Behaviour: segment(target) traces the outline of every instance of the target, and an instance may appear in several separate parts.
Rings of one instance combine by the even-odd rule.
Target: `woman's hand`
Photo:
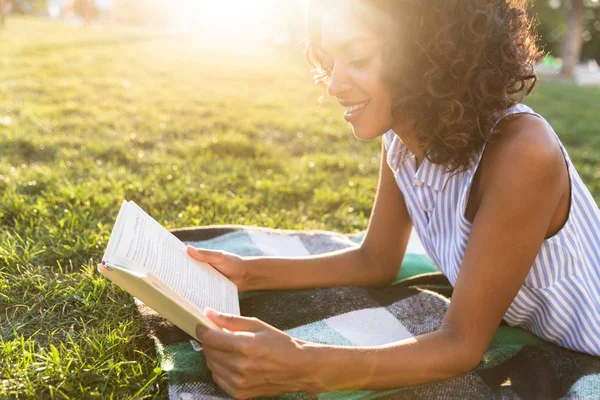
[[[201,249],[189,246],[187,248],[187,253],[193,258],[198,261],[210,264],[212,266],[234,283],[238,287],[238,292],[242,292],[252,290],[249,283],[249,276],[247,266],[247,261],[242,257],[225,251],[221,251]]]
[[[257,319],[219,313],[208,308],[206,315],[224,330],[214,330],[198,325],[196,332],[198,339],[202,342],[208,368],[212,371],[213,380],[230,395],[238,399],[244,399],[260,396],[271,396],[288,392],[307,391],[313,386],[309,380],[307,363],[302,348],[303,341],[294,339],[283,332]]]

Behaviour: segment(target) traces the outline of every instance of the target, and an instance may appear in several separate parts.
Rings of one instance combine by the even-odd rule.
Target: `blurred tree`
[[[583,38],[584,42],[582,50],[582,59],[594,59],[600,64],[600,1],[590,3],[595,6],[585,8],[585,12],[586,16],[584,18],[586,22],[586,27],[583,33]]]
[[[41,14],[46,13],[47,9],[47,0],[12,0],[12,12],[31,15],[32,14]]]
[[[129,24],[153,26],[166,26],[173,21],[177,8],[181,6],[182,0],[118,0],[114,8],[114,16],[117,21]]]
[[[561,74],[569,76],[573,76],[575,71],[575,67],[580,60],[583,43],[584,22],[583,18],[585,9],[584,0],[571,0],[571,7],[568,18],[567,32],[564,38],[564,43],[562,56],[563,60],[563,64],[561,70]]]
[[[74,9],[77,10],[77,14],[81,16],[86,24],[89,24],[94,18],[97,13],[94,2],[93,0],[79,0],[74,2]]]
[[[595,59],[600,63],[600,1],[596,0],[533,0],[532,13],[537,21],[537,30],[540,36],[539,43],[546,53],[564,57],[570,55],[573,64],[582,59]],[[580,51],[574,51],[578,45]]]
[[[3,26],[5,22],[5,9],[6,7],[5,0],[0,0],[0,26]]]

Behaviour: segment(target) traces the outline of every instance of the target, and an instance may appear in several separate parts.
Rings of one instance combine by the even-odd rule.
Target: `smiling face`
[[[339,2],[338,7],[331,7],[323,13],[321,29],[321,43],[320,54],[330,74],[328,82],[328,93],[336,98],[345,109],[344,118],[351,123],[355,137],[361,140],[371,140],[381,135],[390,129],[393,123],[392,108],[394,95],[390,86],[383,81],[383,46],[380,39],[362,23],[358,20],[356,10],[348,6],[348,2]]]

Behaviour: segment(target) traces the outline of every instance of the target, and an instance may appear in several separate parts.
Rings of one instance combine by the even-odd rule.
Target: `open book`
[[[204,311],[207,306],[218,311],[240,315],[237,286],[209,264],[198,262],[186,254],[186,245],[147,214],[132,201],[123,201],[110,237],[102,262],[98,267],[99,272],[190,335],[196,338],[195,329],[198,323],[210,328],[219,329],[216,325],[204,315]]]

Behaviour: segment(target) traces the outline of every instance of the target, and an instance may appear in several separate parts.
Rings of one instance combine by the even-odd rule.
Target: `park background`
[[[292,229],[324,229],[347,233],[365,230],[375,194],[380,158],[380,141],[359,142],[341,116],[344,111],[330,98],[318,109],[321,89],[313,85],[310,72],[303,59],[302,1],[168,1],[154,0],[58,1],[14,1],[5,4],[5,25],[0,30],[0,398],[162,398],[166,396],[166,374],[157,364],[153,344],[141,327],[131,297],[95,272],[122,199],[134,200],[167,228],[215,224],[239,224]],[[553,56],[540,65],[541,83],[525,102],[546,117],[556,130],[596,201],[600,203],[600,87],[578,85],[577,71],[593,75],[600,58],[600,5],[597,1],[536,1],[530,13],[537,19],[540,45]],[[562,53],[574,43],[579,47],[574,70],[560,72]]]

